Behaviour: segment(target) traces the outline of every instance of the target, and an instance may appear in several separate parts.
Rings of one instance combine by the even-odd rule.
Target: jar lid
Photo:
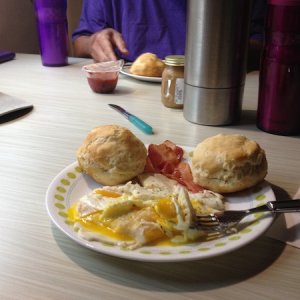
[[[185,56],[183,55],[169,55],[165,57],[165,63],[166,65],[177,66],[184,66],[184,62]]]
[[[268,0],[268,4],[274,5],[289,6],[300,6],[300,0]]]

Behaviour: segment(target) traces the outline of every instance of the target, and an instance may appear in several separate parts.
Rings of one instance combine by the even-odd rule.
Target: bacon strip
[[[182,161],[183,156],[184,152],[182,148],[176,145],[172,142],[167,139],[164,143],[156,145],[157,144],[150,144],[148,147],[148,153],[147,160],[144,172],[151,173],[159,173],[177,181],[177,182],[186,187],[189,191],[194,192],[198,192],[204,189],[201,186],[193,182],[193,178],[192,173],[190,167],[188,163]]]

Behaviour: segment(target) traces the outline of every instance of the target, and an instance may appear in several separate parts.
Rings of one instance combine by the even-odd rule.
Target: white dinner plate
[[[271,213],[261,213],[248,216],[241,223],[238,232],[224,237],[212,240],[185,245],[175,246],[146,246],[133,250],[124,249],[107,243],[90,241],[84,240],[77,235],[68,219],[67,212],[68,208],[81,197],[96,188],[101,187],[92,178],[82,173],[78,163],[74,162],[61,171],[53,180],[49,186],[46,195],[46,205],[49,216],[57,227],[65,234],[78,243],[86,247],[105,254],[128,259],[141,261],[162,262],[183,261],[203,259],[223,254],[239,248],[254,240],[266,231],[273,221],[273,217]],[[226,209],[245,209],[255,207],[264,203],[275,200],[275,196],[270,186],[266,181],[253,188],[241,192],[228,195],[225,203]],[[184,146],[185,152],[185,158],[189,161],[189,153],[192,149]]]
[[[123,66],[123,67],[120,71],[121,74],[125,75],[138,80],[150,82],[161,82],[162,80],[162,78],[160,77],[153,77],[137,75],[131,73],[130,70],[130,65],[127,64]]]

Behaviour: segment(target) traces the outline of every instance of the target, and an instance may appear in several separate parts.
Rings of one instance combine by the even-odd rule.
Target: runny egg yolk
[[[121,194],[117,193],[117,192],[100,189],[98,189],[94,191],[96,192],[96,193],[101,195],[105,197],[113,198],[117,198],[121,196]]]
[[[74,223],[79,222],[81,226],[90,231],[95,232],[113,239],[116,240],[129,241],[133,239],[127,235],[123,234],[117,233],[108,227],[100,223],[99,220],[100,214],[98,213],[91,214],[86,217],[80,218],[77,211],[77,205],[76,203],[70,207],[67,212],[70,221]]]
[[[78,209],[81,211],[77,203],[73,204],[67,211],[69,219],[72,223],[80,224],[82,228],[117,241],[139,241],[142,237],[145,242],[150,245],[171,246],[175,246],[179,244],[171,238],[182,235],[182,232],[176,228],[180,212],[174,203],[171,195],[167,195],[159,199],[145,202],[147,206],[139,205],[134,202],[130,201],[120,193],[102,189],[95,189],[95,193],[102,196],[98,201],[107,200],[107,206],[99,206],[99,210],[90,210],[89,214],[82,217],[81,213],[78,213]],[[196,199],[192,199],[192,204],[197,213],[203,210],[203,205]],[[106,198],[116,198],[114,199],[104,199]],[[76,229],[80,230],[78,226]],[[97,200],[97,196],[94,198]]]
[[[175,206],[172,201],[168,198],[161,198],[157,203],[155,207],[155,209],[159,215],[163,218],[167,220],[176,220],[177,215]]]
[[[146,228],[143,233],[145,240],[149,242],[154,242],[154,243],[165,238],[166,238],[165,234],[160,230],[157,228],[151,227],[153,228]]]
[[[70,221],[74,223],[75,222],[79,219],[78,213],[77,210],[77,203],[73,204],[67,211],[67,214]]]

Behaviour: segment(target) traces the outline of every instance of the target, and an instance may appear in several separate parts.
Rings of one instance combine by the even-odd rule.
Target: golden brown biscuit
[[[90,175],[95,181],[104,185],[116,185],[127,181],[143,172],[146,162],[147,154],[147,150],[144,144],[129,130],[123,127],[115,125],[106,125],[94,128],[87,136],[83,143],[77,151],[77,160],[84,173]]]
[[[249,139],[244,136],[237,134],[228,135],[220,134],[206,139],[202,142],[198,144],[193,154],[192,161],[192,170],[194,181],[204,187],[218,193],[227,193],[240,191],[253,186],[264,179],[267,173],[267,162],[264,150],[254,141]]]
[[[165,65],[162,60],[158,58],[155,54],[149,53],[145,53],[141,55],[133,62],[133,63],[130,68],[130,72],[133,74],[142,76],[157,77],[161,77],[164,69]]]

